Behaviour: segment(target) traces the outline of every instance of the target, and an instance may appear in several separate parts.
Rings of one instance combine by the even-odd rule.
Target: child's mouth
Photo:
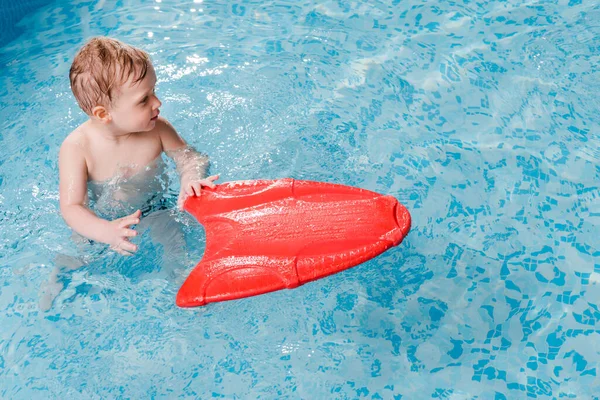
[[[156,121],[160,113],[159,111],[156,116],[151,118],[151,121]]]

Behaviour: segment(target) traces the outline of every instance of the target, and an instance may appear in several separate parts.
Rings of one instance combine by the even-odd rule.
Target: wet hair
[[[146,52],[115,39],[104,37],[93,37],[77,53],[71,66],[69,76],[72,91],[80,107],[86,114],[91,115],[93,108],[97,106],[109,107],[116,97],[120,88],[132,76],[134,83],[140,82],[146,76],[150,63],[150,57]]]

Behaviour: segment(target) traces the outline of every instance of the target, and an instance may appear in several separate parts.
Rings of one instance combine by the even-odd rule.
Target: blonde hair
[[[115,98],[120,87],[132,76],[134,83],[141,81],[146,75],[150,61],[149,55],[144,51],[114,39],[103,37],[96,37],[89,40],[77,53],[71,66],[69,76],[72,91],[81,109],[90,116],[94,107],[99,105],[108,107]]]

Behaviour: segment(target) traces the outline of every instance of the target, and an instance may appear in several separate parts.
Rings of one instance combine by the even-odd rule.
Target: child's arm
[[[178,199],[178,207],[182,210],[185,199],[189,196],[199,196],[201,192],[201,187],[205,186],[213,188],[215,187],[214,181],[218,179],[218,175],[207,177],[208,169],[210,164],[207,156],[198,152],[181,138],[169,122],[165,119],[159,117],[160,128],[159,133],[163,151],[174,160],[180,175],[181,187],[180,193]]]
[[[138,224],[141,213],[139,210],[129,216],[112,221],[107,221],[96,216],[85,204],[87,193],[87,169],[85,159],[78,144],[65,141],[61,147],[59,156],[60,184],[59,190],[60,194],[60,209],[65,222],[75,231],[81,235],[92,240],[109,244],[113,250],[124,255],[129,255],[137,250],[137,246],[130,242],[128,238],[138,235],[135,230],[129,229],[129,225]]]

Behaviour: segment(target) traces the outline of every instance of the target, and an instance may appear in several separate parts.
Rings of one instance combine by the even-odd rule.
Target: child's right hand
[[[138,246],[130,242],[128,238],[137,236],[137,231],[130,229],[130,225],[134,225],[140,222],[141,211],[139,210],[130,215],[109,222],[107,235],[108,239],[107,243],[110,245],[110,248],[121,255],[130,256],[138,249]]]

